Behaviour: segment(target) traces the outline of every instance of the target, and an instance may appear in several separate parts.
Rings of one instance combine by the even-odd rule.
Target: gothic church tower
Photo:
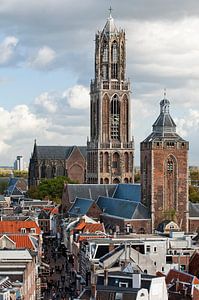
[[[188,231],[188,155],[189,143],[180,137],[176,132],[176,126],[169,112],[170,102],[164,98],[160,103],[160,114],[159,116],[153,125],[153,131],[141,144],[141,175],[142,197],[142,202],[151,210],[152,227],[152,231],[156,230],[158,226],[162,226],[164,222],[174,221],[178,228],[184,231]]]
[[[90,92],[90,140],[87,144],[87,183],[106,183],[133,182],[133,159],[134,155],[133,142],[131,139],[130,103],[130,84],[126,79],[126,43],[124,30],[118,30],[110,13],[110,15],[103,30],[98,32],[95,39],[95,79],[91,81]]]

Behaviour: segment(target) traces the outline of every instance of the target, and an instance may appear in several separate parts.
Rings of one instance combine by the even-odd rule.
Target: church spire
[[[117,33],[118,31],[116,26],[114,22],[114,20],[111,13],[112,13],[112,8],[110,5],[109,12],[109,16],[106,23],[104,28],[103,31],[104,34],[110,34]]]

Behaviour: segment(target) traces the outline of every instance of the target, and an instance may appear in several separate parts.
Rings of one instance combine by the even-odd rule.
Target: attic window
[[[21,228],[21,233],[26,233],[26,228]]]

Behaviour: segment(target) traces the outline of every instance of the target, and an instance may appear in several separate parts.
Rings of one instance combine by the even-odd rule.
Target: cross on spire
[[[112,10],[113,10],[111,6],[110,5],[109,12],[109,17],[111,17]]]

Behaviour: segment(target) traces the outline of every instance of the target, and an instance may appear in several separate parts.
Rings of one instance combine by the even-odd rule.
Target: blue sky
[[[34,138],[41,145],[71,145],[75,144],[84,145],[89,134],[89,84],[94,75],[94,42],[95,32],[102,29],[108,16],[109,1],[86,0],[82,1],[56,0],[1,0],[0,11],[0,159],[0,165],[12,165],[16,155],[23,155],[27,163],[33,147]],[[131,79],[132,91],[132,119],[133,133],[136,143],[136,165],[139,165],[139,144],[151,131],[152,125],[159,113],[159,103],[163,96],[164,87],[167,89],[167,97],[171,103],[170,111],[177,125],[177,130],[180,135],[190,141],[190,164],[199,165],[198,157],[199,107],[199,4],[197,0],[166,0],[129,0],[123,1],[115,0],[111,3],[116,26],[126,29],[127,45],[127,77]]]

